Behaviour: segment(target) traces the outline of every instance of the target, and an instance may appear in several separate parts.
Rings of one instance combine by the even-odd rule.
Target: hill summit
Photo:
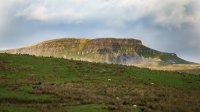
[[[191,63],[178,57],[176,54],[172,53],[161,52],[150,48],[143,45],[141,41],[136,39],[130,38],[127,39],[123,38],[105,38],[89,39],[67,38],[61,38],[63,39],[58,39],[50,40],[42,42],[21,48],[1,51],[0,52],[4,53],[19,54],[26,54],[40,56],[45,56],[49,57],[49,56],[69,59],[87,61],[91,62],[112,63],[116,64],[133,65],[147,65],[147,66],[151,65],[172,64],[184,64]]]

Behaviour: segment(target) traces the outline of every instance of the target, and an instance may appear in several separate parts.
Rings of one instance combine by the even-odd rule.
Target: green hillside
[[[41,57],[22,55],[0,54],[0,112],[139,112],[160,111],[164,112],[179,111],[183,112],[194,111],[200,111],[200,78],[198,75],[182,74],[176,72],[154,71],[147,69],[113,64],[93,63],[69,60],[61,58]]]

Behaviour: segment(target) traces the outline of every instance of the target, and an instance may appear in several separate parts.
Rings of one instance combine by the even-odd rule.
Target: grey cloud
[[[199,10],[200,2],[193,0],[165,0],[161,1],[155,0],[112,0],[105,1],[101,0],[92,0],[94,1],[88,0],[61,0],[58,2],[55,0],[44,0],[40,1],[31,2],[25,8],[18,11],[16,16],[21,16],[31,20],[37,20],[45,22],[50,21],[59,21],[64,22],[79,23],[85,20],[91,19],[89,20],[103,19],[109,23],[109,25],[122,24],[127,21],[131,21],[139,19],[145,16],[149,16],[150,15],[154,17],[154,21],[155,23],[165,27],[181,27],[182,24],[187,23],[197,23],[200,19],[198,11]]]
[[[5,18],[0,19],[0,49],[9,48],[21,47],[25,45],[41,41],[59,37],[130,37],[137,38],[143,41],[144,44],[155,49],[168,52],[173,52],[189,60],[192,60],[200,62],[200,32],[199,34],[200,25],[199,21],[200,19],[198,11],[200,10],[200,2],[196,0],[165,0],[161,1],[155,0],[87,0],[60,0],[59,2],[55,0],[14,0],[7,0],[9,1],[0,2],[0,16]]]

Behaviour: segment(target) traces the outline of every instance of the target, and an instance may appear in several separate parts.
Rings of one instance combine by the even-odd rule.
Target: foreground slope
[[[156,65],[177,64],[186,64],[191,63],[176,56],[176,54],[157,51],[147,47],[139,40],[133,39],[132,38],[128,39],[105,38],[91,39],[86,39],[68,38],[64,38],[62,39],[58,39],[46,41],[36,44],[29,46],[23,48],[3,51],[0,52],[3,52],[15,54],[27,54],[39,56],[45,56],[62,57],[68,59],[81,60],[93,62],[110,63],[120,64],[131,65]]]
[[[0,111],[11,112],[61,112],[65,111],[70,112],[130,112],[153,112],[157,111],[168,112],[176,111],[187,112],[192,111],[196,112],[200,111],[200,77],[198,76],[187,74],[182,74],[174,72],[153,71],[148,69],[143,69],[135,67],[119,65],[109,64],[92,63],[55,58],[48,58],[22,55],[0,54]]]

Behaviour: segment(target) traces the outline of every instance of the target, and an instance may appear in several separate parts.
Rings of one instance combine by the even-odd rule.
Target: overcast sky
[[[0,49],[16,48],[37,42],[50,39],[65,37],[85,37],[89,38],[106,37],[113,37],[130,38],[130,37],[142,40],[144,44],[152,48],[162,51],[174,53],[185,59],[196,62],[200,62],[200,0],[0,0]]]

